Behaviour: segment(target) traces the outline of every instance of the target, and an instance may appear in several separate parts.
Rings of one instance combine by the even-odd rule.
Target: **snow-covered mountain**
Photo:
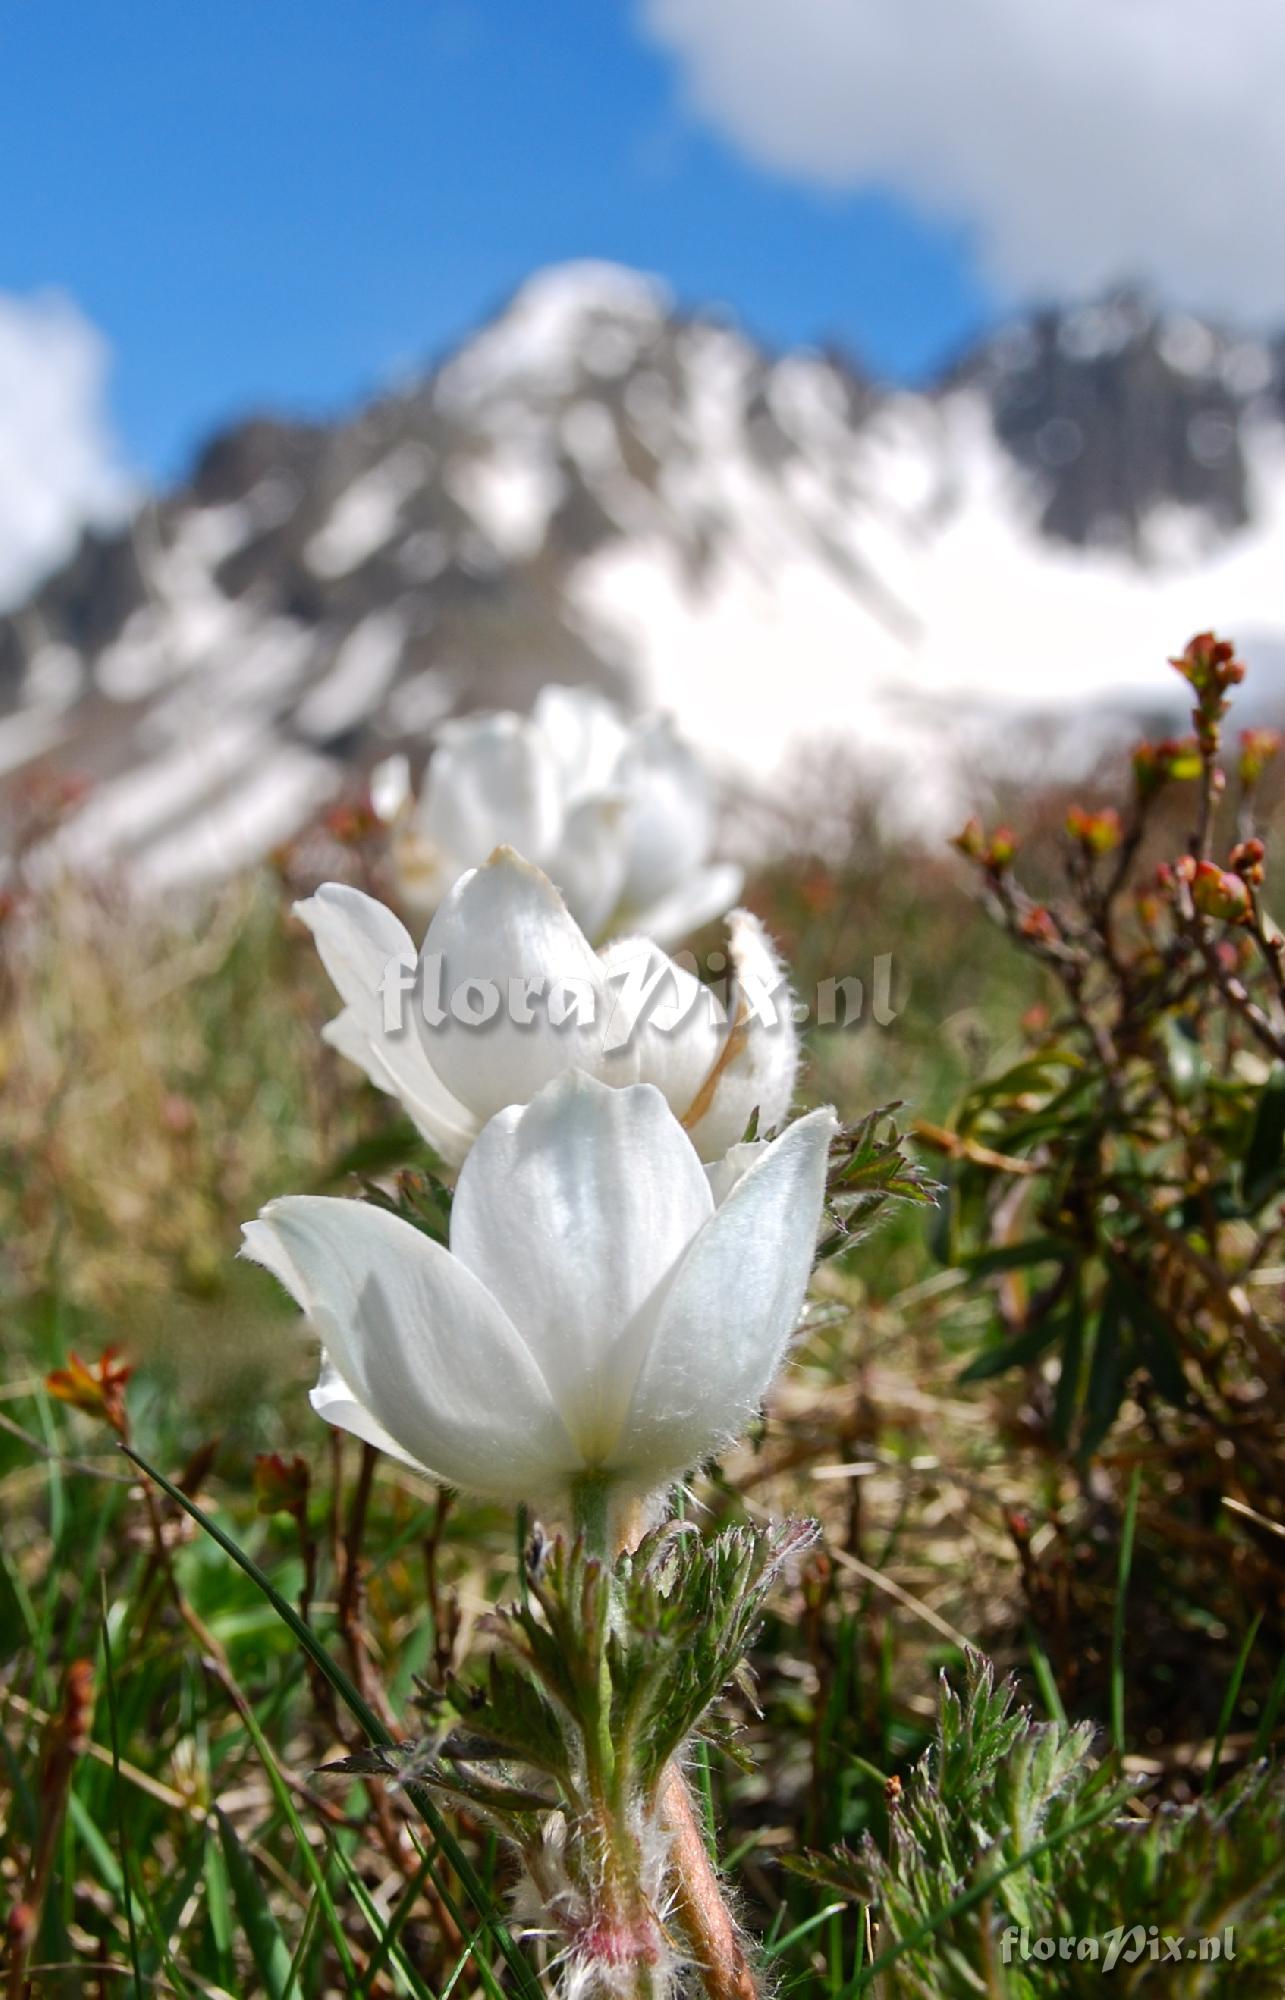
[[[723,319],[677,315],[659,284],[615,266],[575,265],[541,272],[487,325],[425,379],[333,426],[255,419],[214,439],[184,487],[144,508],[125,534],[87,537],[73,560],[0,624],[0,782],[11,787],[37,764],[85,775],[93,788],[66,841],[73,859],[122,858],[156,888],[226,870],[284,838],[369,762],[400,743],[423,747],[446,714],[477,705],[525,705],[544,679],[595,680],[638,701],[666,705],[727,772],[769,778],[801,743],[850,741],[913,821],[937,823],[958,811],[970,782],[961,765],[1035,742],[1035,718],[1072,713],[1092,696],[1154,712],[1173,702],[1176,683],[1164,659],[1209,624],[1236,636],[1270,695],[1285,668],[1285,342],[1275,347],[1155,310],[1129,294],[1009,326],[921,394],[880,389],[838,356],[766,353]]]

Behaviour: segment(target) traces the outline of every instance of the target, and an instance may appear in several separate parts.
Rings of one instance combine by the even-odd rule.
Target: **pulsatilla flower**
[[[756,1113],[759,1132],[774,1132],[788,1115],[798,1068],[797,1034],[787,982],[771,942],[752,913],[735,910],[727,922],[732,975],[723,996],[645,937],[621,939],[596,953],[548,877],[509,848],[500,848],[485,865],[459,878],[432,920],[420,952],[393,911],[354,888],[328,883],[295,910],[310,929],[345,1010],[322,1031],[327,1040],[402,1104],[422,1134],[449,1165],[459,1165],[486,1120],[509,1105],[527,1103],[546,1083],[574,1068],[614,1085],[656,1084],[705,1161],[719,1158],[742,1137]]]
[[[390,824],[399,898],[414,915],[434,911],[463,871],[479,864],[499,844],[510,844],[549,872],[585,932],[596,939],[634,930],[671,944],[728,910],[741,891],[741,870],[710,860],[714,829],[709,787],[699,759],[661,714],[629,721],[613,703],[591,689],[549,685],[541,690],[530,716],[504,711],[467,716],[442,726],[418,802],[412,798],[405,759],[389,759],[372,774],[372,799]]]
[[[320,1336],[325,1354],[312,1405],[326,1420],[453,1485],[503,1501],[534,1501],[565,1519],[572,1496],[595,1483],[620,1506],[657,1491],[743,1431],[782,1361],[801,1308],[815,1251],[833,1116],[827,1109],[802,1117],[774,1142],[746,1142],[708,1171],[655,1086],[613,1088],[574,1070],[487,1122],[461,1170],[451,1214],[449,1250],[387,1211],[347,1199],[303,1196],[274,1200],[245,1230],[245,1254],[271,1271],[295,1298]]]

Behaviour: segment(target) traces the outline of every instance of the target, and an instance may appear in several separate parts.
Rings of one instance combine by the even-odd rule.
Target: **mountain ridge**
[[[916,822],[948,818],[1023,719],[1074,712],[1090,696],[1125,709],[1167,706],[1165,660],[1199,625],[1224,624],[1272,669],[1285,655],[1285,343],[1250,339],[1118,291],[1091,304],[1031,314],[983,340],[928,390],[885,389],[833,353],[767,353],[724,317],[675,312],[663,286],[625,267],[583,264],[543,271],[426,375],[329,423],[254,416],[208,439],[185,482],[146,505],[122,533],[93,536],[0,625],[0,783],[11,796],[34,769],[83,771],[93,790],[61,841],[72,863],[119,862],[156,890],[220,874],[276,844],[388,749],[424,750],[438,721],[467,706],[527,705],[543,679],[589,680],[623,697],[668,706],[728,776],[767,781],[807,738],[847,742]]]

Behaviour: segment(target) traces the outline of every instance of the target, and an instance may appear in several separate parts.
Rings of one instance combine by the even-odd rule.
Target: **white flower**
[[[343,1199],[303,1196],[273,1201],[245,1230],[245,1253],[274,1273],[301,1306],[324,1345],[322,1375],[311,1400],[323,1418],[449,1483],[504,1501],[531,1500],[560,1509],[578,1481],[600,1477],[624,1497],[654,1492],[744,1430],[783,1359],[801,1308],[813,1259],[834,1115],[827,1108],[800,1119],[756,1156],[718,1202],[689,1138],[651,1085],[614,1089],[573,1071],[546,1086],[528,1106],[507,1108],[484,1127],[461,1172],[451,1211],[449,1250],[377,1206]]]
[[[621,939],[596,954],[547,876],[507,848],[484,865],[460,878],[443,901],[417,954],[409,932],[385,906],[354,888],[328,883],[295,909],[310,929],[345,1009],[324,1031],[325,1038],[403,1104],[419,1131],[449,1164],[460,1164],[484,1122],[504,1107],[529,1102],[545,1083],[574,1068],[616,1085],[655,1083],[705,1160],[716,1160],[741,1139],[756,1111],[761,1134],[776,1130],[789,1114],[799,1053],[791,1000],[780,964],[757,918],[736,910],[727,924],[733,977],[726,1002],[646,938]]]
[[[418,805],[411,799],[405,758],[390,758],[371,775],[372,802],[392,827],[392,849],[400,897],[413,913],[426,915],[436,909],[461,873],[506,843],[549,872],[582,927],[593,938],[635,929],[668,945],[727,910],[741,891],[741,870],[709,861],[714,820],[704,770],[692,750],[675,736],[670,720],[655,715],[629,724],[613,704],[592,690],[551,685],[541,690],[530,717],[507,711],[465,717],[441,728]]]

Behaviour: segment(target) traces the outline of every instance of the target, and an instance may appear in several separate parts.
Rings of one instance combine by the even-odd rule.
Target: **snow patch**
[[[535,553],[543,543],[550,518],[564,494],[564,484],[547,452],[496,447],[486,456],[469,458],[453,463],[445,478],[447,490],[506,559],[520,561]]]
[[[524,284],[499,319],[469,341],[439,373],[433,395],[439,408],[456,413],[471,411],[506,390],[536,387],[551,395],[573,388],[580,371],[622,375],[663,326],[671,302],[661,282],[619,265],[587,260],[551,267]]]
[[[304,559],[311,571],[322,578],[335,579],[351,573],[390,540],[396,531],[402,507],[426,479],[431,462],[428,452],[420,445],[403,445],[351,483],[333,504],[330,515],[305,546]]]
[[[296,710],[296,724],[307,735],[322,740],[339,735],[372,717],[395,675],[407,635],[404,618],[396,609],[372,613],[358,623],[340,646],[327,673],[312,688]]]

